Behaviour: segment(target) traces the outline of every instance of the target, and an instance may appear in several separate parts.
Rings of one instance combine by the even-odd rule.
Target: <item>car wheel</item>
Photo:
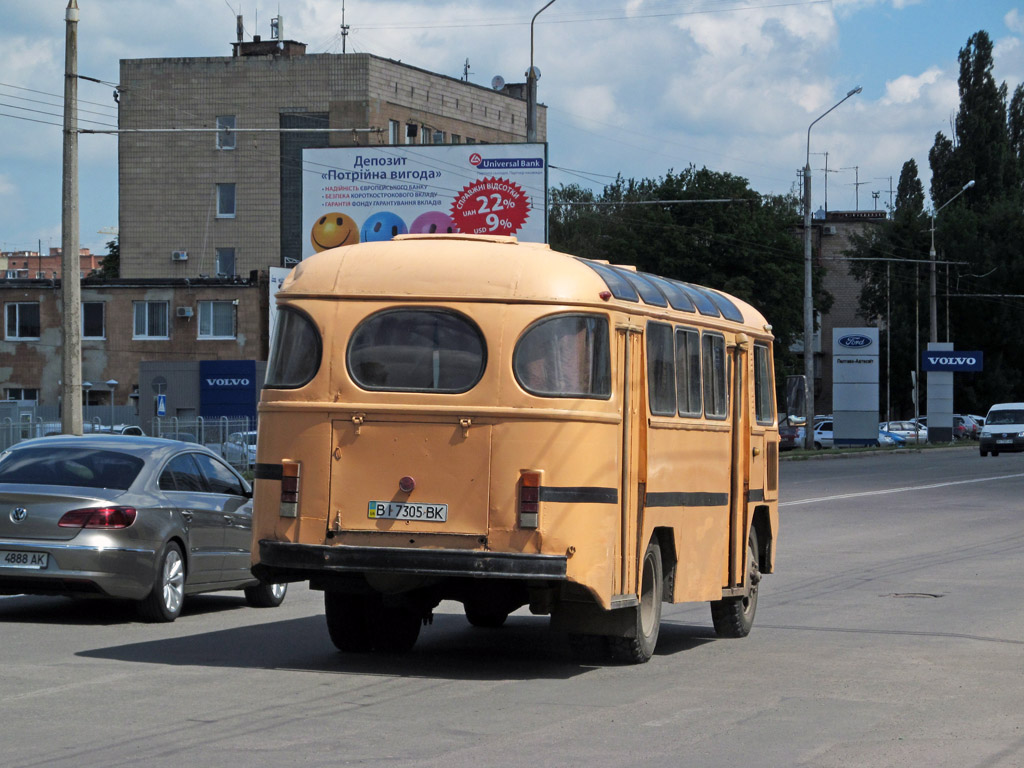
[[[244,592],[247,603],[252,607],[265,608],[279,606],[283,601],[285,597],[287,589],[287,584],[283,583],[279,584],[274,584],[262,582],[256,586],[245,588]]]
[[[719,637],[737,638],[747,636],[752,628],[757,605],[760,574],[758,555],[758,541],[756,531],[751,528],[748,544],[748,572],[749,592],[746,596],[725,598],[711,603],[711,609],[714,628]]]
[[[639,603],[636,613],[636,636],[631,638],[610,637],[608,641],[613,654],[620,659],[629,663],[646,663],[653,655],[659,636],[663,594],[663,574],[660,547],[657,541],[652,539],[645,553],[642,564]]]
[[[815,441],[814,444],[814,449],[817,450],[821,450],[823,445],[819,442]]]
[[[988,451],[984,449],[979,449],[980,455],[982,457],[987,457],[988,453]]]
[[[180,547],[175,542],[168,542],[159,558],[155,582],[149,595],[139,603],[139,612],[144,619],[154,622],[173,622],[181,613],[184,598],[185,566]]]

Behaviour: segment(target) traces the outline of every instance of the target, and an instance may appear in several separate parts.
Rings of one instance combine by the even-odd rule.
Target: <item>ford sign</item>
[[[839,338],[837,342],[842,347],[853,349],[865,348],[872,345],[872,339],[866,335],[858,334],[849,334]]]

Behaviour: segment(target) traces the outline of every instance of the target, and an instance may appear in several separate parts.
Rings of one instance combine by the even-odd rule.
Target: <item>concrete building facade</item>
[[[120,73],[119,212],[122,277],[141,278],[243,275],[272,266],[289,266],[301,259],[301,192],[303,172],[302,149],[315,147],[374,146],[414,143],[510,143],[526,141],[526,90],[519,84],[495,90],[368,54],[307,54],[302,42],[257,40],[235,44],[233,57],[122,60]],[[546,109],[538,108],[538,142],[546,137]]]

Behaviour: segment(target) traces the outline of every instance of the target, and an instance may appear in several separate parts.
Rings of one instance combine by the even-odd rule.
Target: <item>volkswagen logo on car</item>
[[[851,349],[859,349],[867,347],[872,344],[872,339],[866,335],[858,334],[848,334],[839,338],[837,342],[840,346]]]
[[[10,519],[15,523],[21,523],[27,518],[28,510],[23,507],[15,507],[10,514]]]

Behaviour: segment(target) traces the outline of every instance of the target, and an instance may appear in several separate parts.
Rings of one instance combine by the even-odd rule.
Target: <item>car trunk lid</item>
[[[123,492],[106,492],[103,498],[83,494],[55,486],[22,486],[16,491],[0,489],[0,538],[46,541],[64,541],[72,539],[80,532],[82,528],[60,528],[57,523],[67,511],[108,505]],[[32,491],[25,491],[26,487],[31,487]]]

